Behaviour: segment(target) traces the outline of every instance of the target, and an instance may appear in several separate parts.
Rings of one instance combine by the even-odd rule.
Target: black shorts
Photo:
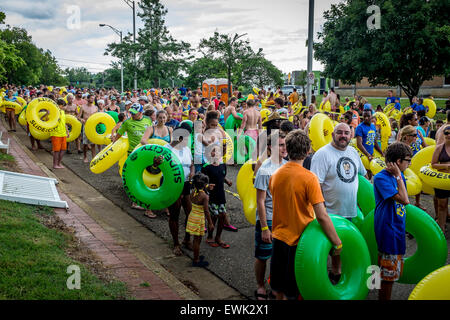
[[[435,197],[439,199],[446,199],[450,197],[450,190],[435,189]]]
[[[273,291],[284,293],[289,300],[297,300],[300,294],[297,285],[294,268],[297,246],[290,246],[285,243],[284,242],[274,238],[272,242],[273,248],[270,269],[270,284]]]

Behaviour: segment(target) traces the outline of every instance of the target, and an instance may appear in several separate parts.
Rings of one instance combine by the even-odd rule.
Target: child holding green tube
[[[406,182],[403,172],[407,169],[411,162],[412,154],[411,148],[403,142],[395,142],[386,149],[386,168],[374,176],[374,189],[376,204],[374,218],[374,229],[379,252],[378,257],[378,261],[381,271],[381,287],[379,293],[379,300],[390,300],[392,291],[393,283],[399,279],[403,271],[404,257],[406,250],[406,238],[405,221],[406,215],[405,206],[409,204],[409,200],[406,186]]]

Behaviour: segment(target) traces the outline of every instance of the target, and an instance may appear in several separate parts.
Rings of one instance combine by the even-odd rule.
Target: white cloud
[[[308,0],[281,0],[277,1],[239,0],[163,0],[162,2],[167,9],[166,24],[174,38],[188,42],[195,48],[201,39],[211,37],[216,30],[223,34],[246,33],[253,49],[263,48],[266,57],[285,73],[306,68],[307,48],[305,44],[307,38],[308,18]],[[45,0],[24,0],[10,1],[2,0],[1,10],[6,12],[6,23],[27,29],[37,46],[50,50],[58,58],[107,64],[118,59],[103,55],[108,43],[119,41],[119,37],[109,28],[101,28],[97,25],[101,23],[109,24],[122,31],[124,35],[128,32],[132,32],[132,11],[123,0],[75,0],[69,1]],[[315,3],[315,33],[323,22],[322,12],[329,8],[331,3],[338,3],[340,0],[322,0]],[[68,5],[77,5],[80,9],[80,29],[67,29],[67,21],[71,15],[66,11]],[[93,73],[108,67],[107,65],[59,60],[65,65],[90,67]],[[136,17],[136,29],[143,27],[143,23]],[[319,63],[315,61],[313,69],[322,69]]]

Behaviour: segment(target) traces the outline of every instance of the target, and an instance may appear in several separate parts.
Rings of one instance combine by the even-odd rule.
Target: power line
[[[86,69],[96,70],[100,70],[102,71],[106,70],[105,68],[101,68],[89,67],[83,67]],[[64,67],[72,68],[76,68],[77,66],[70,65],[60,64],[59,65],[59,66]]]
[[[107,65],[109,66],[110,64],[103,63],[99,63],[88,61],[77,60],[67,59],[61,58],[57,58],[55,59],[62,60],[76,62],[87,63],[101,65]]]

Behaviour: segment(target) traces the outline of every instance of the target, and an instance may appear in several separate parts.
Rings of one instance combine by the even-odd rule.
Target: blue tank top
[[[166,141],[168,143],[172,142],[171,141],[170,134],[170,130],[168,135],[164,137],[161,137],[155,134],[155,128],[154,128],[152,137],[150,138],[153,139],[158,139]]]

